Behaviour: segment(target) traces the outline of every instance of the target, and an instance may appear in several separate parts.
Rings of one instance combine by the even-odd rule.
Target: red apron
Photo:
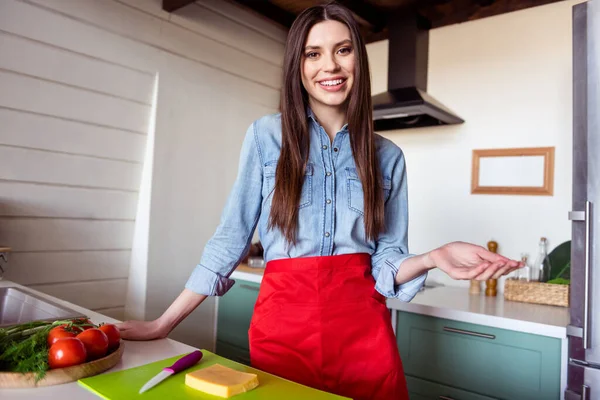
[[[321,390],[359,400],[408,400],[405,377],[384,297],[374,289],[375,282],[371,274],[371,259],[367,253],[332,256],[282,259],[268,262],[266,268],[249,330],[250,355],[252,366],[281,377]]]

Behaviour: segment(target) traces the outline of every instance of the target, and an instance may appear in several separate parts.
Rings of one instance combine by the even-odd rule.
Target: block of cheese
[[[220,364],[216,364],[188,373],[185,377],[185,384],[190,387],[209,394],[225,398],[249,391],[255,388],[259,385],[258,378],[256,374],[242,372],[226,367]]]

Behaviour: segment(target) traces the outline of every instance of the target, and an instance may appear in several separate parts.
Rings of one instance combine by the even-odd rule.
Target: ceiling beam
[[[389,33],[387,29],[388,28],[385,28],[379,32],[375,33],[368,33],[363,35],[366,44],[372,43],[374,42],[388,39]]]
[[[452,2],[448,2],[432,6],[428,9],[419,8],[424,14],[430,18],[433,28],[480,19],[539,6],[559,1],[561,0],[456,0]]]
[[[266,0],[233,0],[236,2],[248,8],[253,10],[258,13],[287,28],[290,28],[296,17],[295,15],[274,5],[274,4]]]
[[[356,15],[367,22],[371,25],[371,32],[380,32],[386,25],[386,18],[385,14],[374,7],[365,2],[361,0],[338,0],[338,2],[350,10]]]
[[[162,9],[168,12],[173,12],[180,8],[181,8],[195,1],[193,0],[162,0]]]

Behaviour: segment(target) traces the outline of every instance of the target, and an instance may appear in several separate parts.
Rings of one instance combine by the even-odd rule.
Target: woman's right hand
[[[150,321],[145,321],[129,320],[119,324],[116,324],[121,333],[121,337],[126,340],[151,340],[164,338],[184,319],[199,305],[208,297],[205,295],[195,293],[188,289],[184,289],[182,292],[162,315],[157,319]]]
[[[168,330],[162,327],[159,320],[147,321],[128,320],[115,326],[120,330],[121,338],[127,340],[148,340],[161,339],[167,337],[168,333]]]

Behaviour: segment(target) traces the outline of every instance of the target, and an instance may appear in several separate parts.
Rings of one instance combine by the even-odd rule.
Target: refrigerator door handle
[[[592,208],[592,203],[586,200],[585,211],[573,211],[569,212],[569,219],[572,221],[585,221],[585,245],[584,252],[585,256],[584,269],[585,273],[584,280],[584,302],[582,336],[583,345],[584,349],[589,349],[591,346],[590,340],[591,334],[591,324],[589,323],[590,307],[590,269],[591,265],[590,258],[590,253],[591,249],[590,242],[590,238],[592,218],[591,216]]]
[[[582,388],[582,400],[589,400],[589,386],[585,385],[583,385]]]
[[[590,240],[592,217],[591,213],[592,211],[592,203],[588,200],[585,207],[586,222],[585,229],[585,273],[584,296],[584,307],[583,330],[583,336],[582,340],[584,349],[589,349],[591,346],[590,340],[591,334],[591,324],[589,323],[590,307],[590,267],[591,269],[590,254],[591,249]]]

